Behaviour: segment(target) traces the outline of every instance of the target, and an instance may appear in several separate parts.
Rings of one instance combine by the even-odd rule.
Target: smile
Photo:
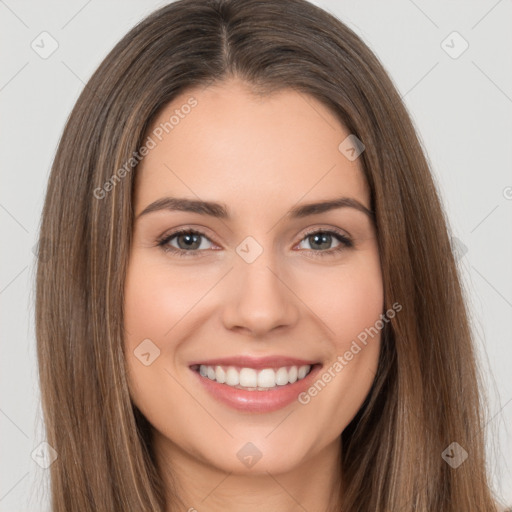
[[[231,366],[227,367],[218,365],[214,366],[206,365],[199,365],[199,372],[201,376],[225,385],[238,389],[243,389],[253,391],[265,391],[278,386],[283,386],[294,383],[305,378],[311,370],[311,365],[293,366],[288,367],[284,366],[279,368],[265,368],[258,370],[247,367],[239,368]]]
[[[216,401],[242,412],[253,413],[266,413],[278,410],[288,406],[297,401],[298,395],[310,386],[323,365],[317,362],[285,357],[264,357],[260,358],[242,357],[229,358],[195,362],[189,366],[208,396]]]

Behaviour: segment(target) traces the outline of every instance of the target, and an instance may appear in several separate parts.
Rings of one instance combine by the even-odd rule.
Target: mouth
[[[296,365],[257,369],[250,367],[243,367],[220,365],[202,365],[193,365],[191,369],[199,373],[201,377],[207,378],[218,383],[237,389],[252,391],[267,391],[274,388],[292,384],[303,379],[310,373],[313,366],[309,364],[300,366]]]
[[[287,358],[255,358],[240,357],[220,360],[213,360],[197,362],[189,366],[199,380],[203,387],[213,398],[222,403],[243,412],[255,412],[260,413],[274,411],[283,408],[297,400],[299,394],[310,386],[322,365],[318,362]]]

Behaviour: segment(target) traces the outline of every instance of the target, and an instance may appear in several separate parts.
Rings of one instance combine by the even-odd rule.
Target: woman
[[[445,219],[428,166],[406,110],[384,69],[363,42],[335,17],[302,0],[182,0],[159,9],[129,32],[113,49],[85,87],[67,123],[51,172],[41,227],[41,248],[47,256],[39,262],[37,278],[37,339],[43,407],[49,442],[60,456],[51,468],[53,510],[164,511],[186,510],[431,511],[497,511],[487,480],[477,371],[472,340]]]

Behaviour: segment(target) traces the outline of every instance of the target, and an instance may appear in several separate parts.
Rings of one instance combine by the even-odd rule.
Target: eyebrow
[[[141,212],[137,215],[136,219],[153,212],[165,210],[170,211],[181,211],[194,213],[211,216],[215,218],[230,220],[231,217],[225,204],[209,201],[195,200],[186,198],[170,197],[163,197],[151,203]],[[371,220],[374,220],[374,212],[370,210],[356,199],[345,197],[341,197],[313,203],[304,204],[296,206],[289,210],[286,215],[292,219],[297,219],[326,212],[334,209],[343,208],[353,208],[369,216]]]

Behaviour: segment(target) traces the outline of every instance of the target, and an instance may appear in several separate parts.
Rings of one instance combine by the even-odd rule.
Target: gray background
[[[490,470],[497,493],[512,505],[512,385],[511,376],[512,342],[510,319],[512,311],[512,175],[511,170],[512,100],[512,5],[510,0],[452,1],[397,0],[385,1],[314,1],[344,21],[366,41],[389,71],[412,116],[430,160],[450,220],[478,343],[479,359],[489,397],[489,421],[487,425]],[[33,319],[33,292],[34,249],[49,168],[66,119],[85,82],[116,42],[139,20],[167,1],[46,1],[0,0],[1,71],[0,75],[1,155],[0,223],[2,230],[0,277],[1,324],[0,454],[1,460],[0,511],[48,510],[47,471],[33,460],[48,460],[35,449],[44,441],[37,381]],[[51,50],[51,38],[39,34],[46,30],[59,46],[48,58],[43,58],[30,45]],[[470,46],[459,56],[466,43]],[[471,458],[471,447],[465,447]]]

